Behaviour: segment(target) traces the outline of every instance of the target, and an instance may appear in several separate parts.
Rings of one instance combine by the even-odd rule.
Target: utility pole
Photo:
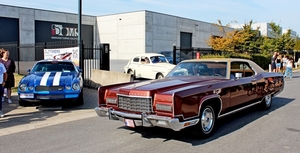
[[[78,39],[79,55],[79,66],[82,70],[83,68],[83,62],[85,62],[81,59],[83,59],[82,42],[81,33],[82,17],[82,0],[78,0],[78,29],[77,27],[78,31]]]

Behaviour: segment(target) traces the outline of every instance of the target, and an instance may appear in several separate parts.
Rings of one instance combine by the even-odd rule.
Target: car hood
[[[20,84],[26,84],[30,86],[58,86],[67,85],[71,85],[73,81],[76,76],[76,73],[70,72],[35,72],[37,73],[33,73],[26,76],[20,81]]]
[[[126,86],[120,87],[118,89],[120,94],[138,94],[138,93],[138,92],[134,93],[131,92],[136,91],[144,91],[143,93],[139,92],[139,93],[144,96],[150,96],[151,92],[160,93],[165,92],[169,92],[173,93],[179,91],[187,90],[188,89],[200,87],[204,86],[211,87],[212,84],[221,83],[226,83],[226,79],[222,79],[215,77],[206,77],[192,76],[188,77],[184,76],[186,77],[171,77],[163,79],[151,80],[147,81],[143,81],[131,84]],[[210,90],[212,89],[207,89]]]

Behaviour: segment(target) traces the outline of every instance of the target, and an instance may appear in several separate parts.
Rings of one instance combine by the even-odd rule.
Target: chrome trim
[[[239,111],[253,106],[258,104],[262,102],[263,100],[262,98],[262,100],[248,105],[240,108],[238,109],[236,109],[227,113],[220,115],[217,117],[220,118],[226,116]]]
[[[132,119],[134,122],[135,126],[151,127],[155,126],[167,128],[172,129],[175,131],[179,131],[187,127],[195,125],[199,122],[199,118],[187,121],[181,122],[180,122],[178,118],[174,118],[161,116],[153,115],[147,115],[146,113],[136,114],[126,113],[114,110],[112,108],[100,107],[96,107],[95,110],[98,116],[101,117],[107,117],[111,120],[118,120],[124,122],[124,119]]]

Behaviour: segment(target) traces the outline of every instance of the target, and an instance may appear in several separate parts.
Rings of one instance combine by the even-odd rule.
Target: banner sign
[[[79,47],[73,47],[69,48],[62,48],[48,49],[44,49],[44,59],[54,59],[67,60],[71,60],[77,65],[75,66],[79,66]]]

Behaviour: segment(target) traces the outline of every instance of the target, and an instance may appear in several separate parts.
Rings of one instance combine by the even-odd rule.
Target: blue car
[[[189,59],[187,55],[185,53],[181,52],[178,52],[177,50],[176,55],[176,62],[175,64],[177,64],[182,61],[185,60]],[[174,64],[173,62],[173,51],[161,51],[157,53],[162,54],[168,59],[169,63]]]
[[[66,101],[70,101],[77,105],[83,105],[83,79],[81,74],[82,70],[77,67],[72,61],[68,60],[57,60],[43,60],[39,61],[35,64],[31,70],[28,70],[28,74],[21,79],[18,86],[18,90],[19,106],[27,106],[33,103],[37,103],[50,104],[57,102],[62,103]]]

